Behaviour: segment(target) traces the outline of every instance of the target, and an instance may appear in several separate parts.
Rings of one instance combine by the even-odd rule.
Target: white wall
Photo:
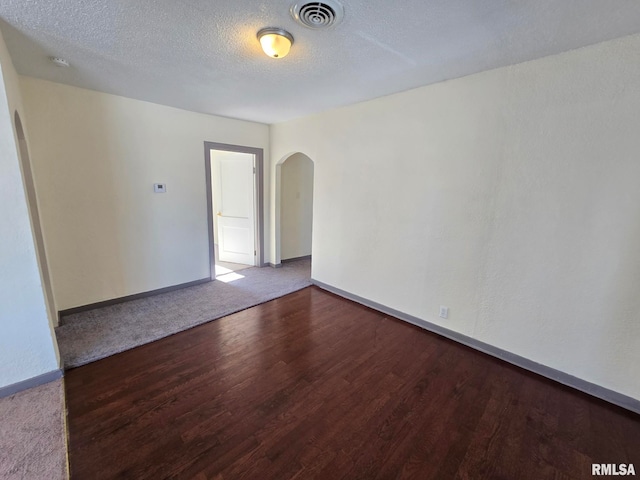
[[[27,202],[36,249],[36,255],[46,303],[48,316],[53,325],[57,325],[58,321],[58,317],[54,301],[48,266],[46,251],[39,213],[39,205],[36,191],[29,152],[29,148],[25,130],[18,112],[15,112],[13,120],[18,142],[18,149],[21,169],[27,198]]]
[[[60,310],[209,277],[204,141],[209,141],[263,148],[268,163],[269,129],[267,125],[215,117],[21,76],[21,84],[31,136],[31,150],[37,190],[41,201],[41,211],[56,305]],[[153,183],[167,183],[167,194],[153,194]],[[265,189],[268,193],[269,177],[266,171]]]
[[[430,86],[271,127],[273,162],[295,151],[303,152],[315,161],[313,278],[325,283],[445,327],[640,400],[640,158],[640,34],[546,58]],[[451,307],[449,320],[438,319],[439,304]]]
[[[59,361],[51,324],[48,319],[41,279],[38,267],[33,235],[18,154],[18,144],[13,123],[14,111],[23,112],[17,76],[3,39],[0,34],[0,223],[3,227],[0,231],[0,388],[58,369]]]
[[[299,152],[290,157],[282,164],[281,179],[281,259],[288,259],[311,255],[312,241],[313,193],[313,162],[307,157]]]

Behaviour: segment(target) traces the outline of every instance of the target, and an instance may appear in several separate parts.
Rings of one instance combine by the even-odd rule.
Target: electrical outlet
[[[157,193],[165,193],[166,191],[166,184],[161,184],[158,183],[154,184],[154,192]]]
[[[446,319],[448,318],[449,308],[445,306],[440,306],[439,317]]]

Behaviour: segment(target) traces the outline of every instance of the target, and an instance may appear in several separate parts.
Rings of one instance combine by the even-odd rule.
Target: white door
[[[255,227],[254,168],[255,158],[253,154],[215,150],[210,151],[213,191],[214,197],[213,201],[218,243],[219,257],[221,261],[251,265],[255,265]]]

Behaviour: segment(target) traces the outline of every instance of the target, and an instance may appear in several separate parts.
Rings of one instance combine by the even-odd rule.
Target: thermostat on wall
[[[162,183],[155,183],[154,186],[154,192],[157,193],[165,193],[166,191],[166,184]]]

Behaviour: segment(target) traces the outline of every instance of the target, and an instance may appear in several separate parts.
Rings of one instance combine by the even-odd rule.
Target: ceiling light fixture
[[[257,33],[257,37],[261,44],[263,50],[269,57],[276,58],[280,58],[284,57],[288,54],[293,43],[293,36],[288,32],[279,28],[268,27],[262,29]]]

